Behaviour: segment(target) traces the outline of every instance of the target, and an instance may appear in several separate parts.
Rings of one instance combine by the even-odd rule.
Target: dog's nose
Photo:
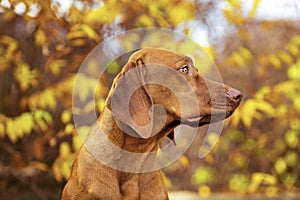
[[[241,92],[239,90],[232,88],[230,88],[227,92],[227,96],[228,96],[232,99],[238,102],[240,102],[243,96]]]

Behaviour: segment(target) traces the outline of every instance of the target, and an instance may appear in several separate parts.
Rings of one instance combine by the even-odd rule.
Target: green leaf
[[[300,79],[300,64],[298,61],[297,63],[290,66],[287,71],[287,76],[288,74],[289,79],[294,80],[295,80],[299,81]]]
[[[50,125],[53,121],[52,116],[47,112],[43,110],[36,110],[35,112],[34,110],[33,116],[34,114],[34,119],[37,125],[36,128],[38,128],[42,130],[42,131],[46,131],[48,129],[48,125]]]
[[[238,174],[234,174],[230,179],[229,182],[229,186],[231,190],[239,192],[246,192],[248,188],[249,183],[249,179],[247,175],[239,173]]]
[[[214,183],[215,181],[215,174],[216,176],[214,169],[208,166],[206,167],[203,166],[198,168],[197,169],[191,179],[193,185],[197,185],[209,183]]]
[[[289,153],[288,151],[284,157],[284,159],[286,163],[289,167],[293,167],[296,166],[297,162],[298,164],[298,153],[295,151],[289,151]]]
[[[119,66],[118,62],[115,61],[113,62],[108,66],[107,71],[108,73],[113,74],[117,74],[115,73],[119,72],[120,68],[120,64]]]

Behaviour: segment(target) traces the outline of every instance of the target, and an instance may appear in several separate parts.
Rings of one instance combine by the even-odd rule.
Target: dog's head
[[[199,126],[213,122],[223,120],[231,115],[240,103],[242,96],[241,92],[226,85],[208,80],[201,75],[193,64],[192,59],[186,56],[162,49],[146,48],[136,52],[129,58],[128,62],[114,80],[112,88],[107,99],[107,105],[117,119],[127,124],[141,136],[146,138],[165,130],[171,125],[178,125],[180,122],[192,126]]]

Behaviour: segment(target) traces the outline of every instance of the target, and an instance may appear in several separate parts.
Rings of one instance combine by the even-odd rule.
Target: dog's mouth
[[[193,127],[198,127],[206,124],[218,122],[224,120],[226,118],[225,115],[221,115],[222,114],[218,115],[206,115],[195,117],[188,117],[185,121],[184,119],[183,123],[189,125]]]
[[[214,123],[225,120],[227,118],[232,115],[237,106],[238,105],[236,105],[232,107],[230,106],[228,107],[222,111],[217,111],[207,114],[195,116],[190,117],[186,117],[186,119],[182,121],[185,124],[189,125],[193,127],[198,127],[206,124],[213,123]]]

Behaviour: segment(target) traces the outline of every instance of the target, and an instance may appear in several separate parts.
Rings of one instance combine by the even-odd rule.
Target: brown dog
[[[96,199],[105,200],[168,200],[167,190],[160,171],[156,161],[156,152],[161,141],[164,137],[174,138],[173,129],[181,123],[196,127],[213,122],[222,120],[230,116],[239,104],[242,97],[241,92],[225,85],[207,80],[200,75],[189,57],[162,49],[146,48],[134,53],[115,79],[107,100],[107,104],[98,120],[98,124],[92,129],[85,144],[81,149],[74,164],[70,178],[63,191],[62,199],[67,200],[71,199],[82,200]]]

